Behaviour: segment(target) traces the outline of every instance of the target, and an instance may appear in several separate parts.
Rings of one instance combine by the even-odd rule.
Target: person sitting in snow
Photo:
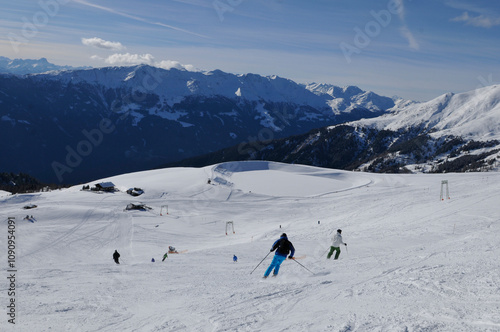
[[[119,261],[120,254],[119,254],[116,249],[113,255],[113,258],[116,264],[120,264]]]
[[[275,255],[270,265],[264,274],[264,278],[267,278],[274,269],[273,276],[277,276],[280,268],[281,263],[286,259],[288,254],[290,253],[289,259],[294,259],[293,257],[295,250],[293,244],[288,240],[287,236],[284,232],[279,239],[275,241],[270,251],[272,252],[276,250]]]
[[[340,249],[340,245],[342,244],[346,246],[347,246],[347,244],[343,242],[342,235],[341,236],[342,230],[340,229],[338,229],[336,234],[333,236],[332,241],[332,245],[329,252],[327,256],[327,259],[330,259],[333,254],[334,251],[336,251],[336,253],[334,259],[337,260],[339,256],[341,251]]]
[[[233,255],[233,262],[237,262],[237,256],[235,255]]]
[[[171,246],[169,246],[169,250],[168,253],[178,253],[175,247]]]

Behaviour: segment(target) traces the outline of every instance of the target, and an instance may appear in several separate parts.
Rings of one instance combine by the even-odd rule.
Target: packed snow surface
[[[386,175],[344,171],[266,162],[224,163],[204,168],[172,168],[122,175],[93,182],[112,181],[120,191],[113,193],[82,191],[80,186],[53,192],[0,197],[3,234],[0,239],[3,267],[0,301],[4,311],[0,323],[0,331],[385,331],[500,331],[500,209],[500,173]],[[7,267],[7,217],[16,217],[16,325],[9,324],[5,311],[10,300]],[[296,249],[296,261],[286,260],[277,278],[261,279],[274,253],[268,254],[272,244],[285,231]],[[346,244],[338,261],[325,259],[331,237],[340,227]],[[144,211],[123,211],[127,204],[140,202],[154,209]],[[450,197],[440,198],[441,180],[448,180]],[[146,193],[137,197],[129,196],[125,190],[138,186]],[[182,253],[172,254],[162,263],[162,257],[170,244]],[[121,255],[121,265],[115,264],[111,258],[116,248]],[[39,206],[26,212],[22,207],[30,203]],[[226,236],[226,224],[233,220],[235,233],[230,226]],[[28,212],[32,220],[23,220]]]

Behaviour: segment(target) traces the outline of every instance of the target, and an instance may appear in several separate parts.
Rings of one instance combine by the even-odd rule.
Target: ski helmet
[[[340,229],[338,229],[337,232],[340,233],[343,231]]]
[[[283,237],[287,237],[286,233],[284,233],[280,236]]]

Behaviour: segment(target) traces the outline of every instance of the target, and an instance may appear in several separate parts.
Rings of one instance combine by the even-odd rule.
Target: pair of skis
[[[314,275],[314,272],[313,272],[306,267],[304,265],[297,261],[297,259],[300,259],[305,258],[305,255],[297,258],[292,258],[293,262],[294,261],[308,271]],[[255,271],[260,264],[268,257],[271,252],[269,252],[255,268],[249,273],[251,274]]]

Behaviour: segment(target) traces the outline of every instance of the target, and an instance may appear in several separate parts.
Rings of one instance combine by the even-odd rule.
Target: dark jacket
[[[278,255],[286,257],[287,256],[289,252],[291,252],[289,257],[293,257],[295,250],[292,243],[290,242],[286,236],[283,236],[275,242],[272,247],[271,251],[276,251],[275,255]]]
[[[113,259],[116,261],[119,259],[120,255],[116,250],[113,254]]]

